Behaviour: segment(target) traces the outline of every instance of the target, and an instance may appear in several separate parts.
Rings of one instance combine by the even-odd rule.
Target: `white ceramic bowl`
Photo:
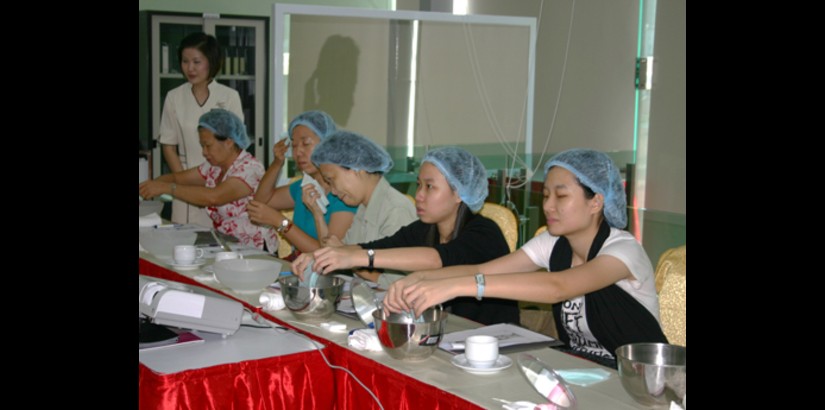
[[[139,203],[139,215],[140,217],[148,215],[152,213],[156,213],[160,215],[163,209],[164,203],[159,201],[149,200],[144,200]]]
[[[168,229],[142,228],[139,231],[139,239],[140,245],[149,252],[161,259],[171,259],[174,251],[174,247],[178,245],[194,245],[198,235],[194,232],[185,232]]]
[[[228,259],[214,263],[214,269],[217,280],[234,291],[246,293],[257,292],[276,281],[279,275],[282,263],[273,260],[253,259]]]

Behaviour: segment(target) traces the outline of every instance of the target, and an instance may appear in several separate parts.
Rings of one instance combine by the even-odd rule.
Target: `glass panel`
[[[160,62],[160,74],[173,74],[180,73],[180,62],[178,56],[178,48],[182,40],[188,35],[197,32],[202,32],[204,28],[200,25],[172,24],[167,23],[160,23],[160,48],[158,58]]]
[[[255,129],[257,122],[255,116],[256,110],[255,79],[255,27],[236,25],[219,25],[215,26],[215,36],[224,51],[224,59],[218,79],[220,83],[236,90],[240,95],[244,118],[250,138],[253,142],[246,150],[254,156],[256,152],[256,138],[263,131]]]
[[[254,75],[255,61],[255,27],[231,26],[216,25],[215,32],[215,36],[223,49],[225,57],[221,72],[225,76],[237,76]]]

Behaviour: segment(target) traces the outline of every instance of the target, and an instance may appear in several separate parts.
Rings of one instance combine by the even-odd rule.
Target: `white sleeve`
[[[600,251],[598,255],[609,255],[618,259],[625,264],[635,279],[636,280],[627,280],[634,289],[641,289],[642,285],[647,281],[652,280],[653,274],[653,269],[650,261],[642,246],[637,242],[633,236],[628,234],[615,237],[609,238]]]
[[[175,104],[176,104],[173,98],[174,90],[171,90],[166,96],[163,107],[159,128],[158,140],[161,144],[174,145],[179,145],[181,138],[179,124]]]
[[[521,248],[534,264],[549,270],[549,259],[553,248],[558,238],[552,236],[547,232],[543,232],[543,233],[533,238],[523,245]]]

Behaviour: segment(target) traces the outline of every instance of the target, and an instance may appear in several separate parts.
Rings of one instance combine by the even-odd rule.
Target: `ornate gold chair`
[[[661,324],[665,335],[671,344],[686,346],[686,245],[666,250],[661,256],[656,267],[655,278],[656,289],[659,295],[660,315]]]
[[[526,328],[558,339],[558,336],[552,311],[552,304],[546,303],[529,302],[519,301],[521,325]],[[546,231],[546,224],[536,230],[534,237]]]
[[[500,228],[506,240],[511,252],[515,251],[518,238],[518,225],[516,217],[511,210],[501,205],[485,202],[480,212],[480,214],[494,221]]]

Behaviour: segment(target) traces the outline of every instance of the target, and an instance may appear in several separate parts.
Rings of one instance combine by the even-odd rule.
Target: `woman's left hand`
[[[317,199],[320,197],[320,193],[318,193],[314,186],[309,184],[302,187],[302,201],[311,211],[315,215],[323,214],[323,213],[317,203]]]
[[[148,200],[166,193],[171,193],[171,183],[164,182],[153,180],[149,180],[139,184],[139,193],[141,197]]]

